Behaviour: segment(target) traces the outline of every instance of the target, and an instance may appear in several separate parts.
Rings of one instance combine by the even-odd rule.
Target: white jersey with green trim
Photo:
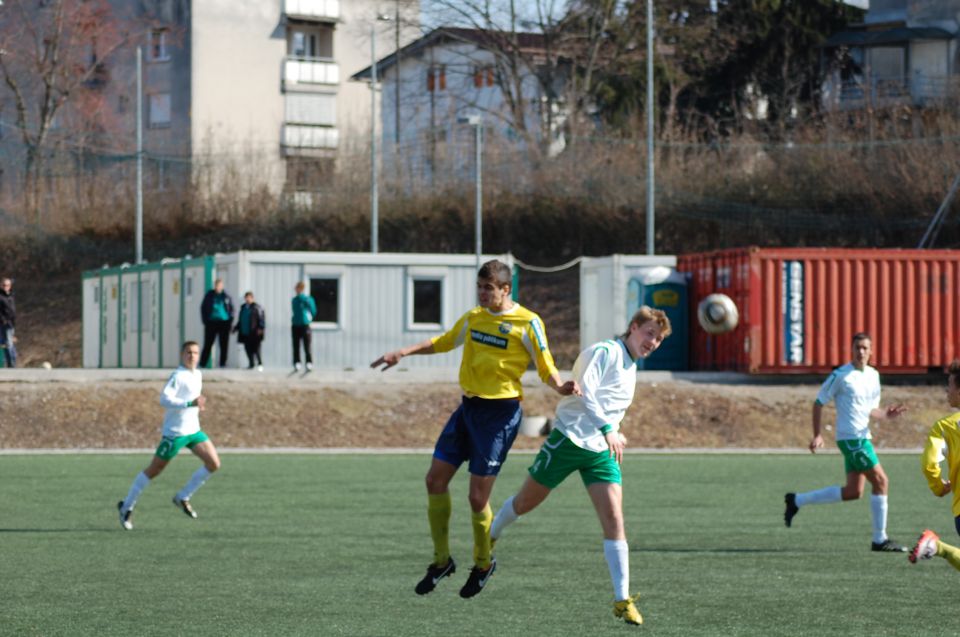
[[[862,370],[857,369],[851,362],[835,369],[825,381],[817,394],[816,402],[821,405],[826,405],[832,400],[836,400],[836,440],[870,439],[872,437],[869,429],[870,415],[871,411],[880,406],[881,396],[880,376],[876,369],[868,365]]]
[[[199,407],[187,405],[199,397],[202,392],[202,372],[198,369],[190,370],[183,366],[179,366],[171,375],[161,393],[160,403],[166,410],[163,424],[162,437],[174,437],[191,435],[200,431],[199,412]]]
[[[634,397],[637,375],[636,361],[632,358],[623,342],[618,339],[600,342],[590,346],[579,354],[573,368],[573,374],[581,389],[582,396],[571,395],[563,398],[558,405],[554,425],[563,435],[580,448],[597,452],[607,450],[608,446],[604,437],[604,430],[618,431],[621,422]]]

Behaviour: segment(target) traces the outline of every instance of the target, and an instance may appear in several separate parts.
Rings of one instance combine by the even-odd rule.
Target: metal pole
[[[476,155],[475,159],[476,169],[476,200],[475,223],[476,257],[476,267],[479,272],[481,264],[482,252],[482,136],[483,126],[481,121],[475,125],[475,139]]]
[[[135,260],[137,264],[143,263],[143,138],[142,121],[143,115],[142,92],[142,47],[138,47],[136,51],[136,79],[137,101],[136,133],[137,141],[137,165],[136,204],[135,239]]]
[[[378,254],[378,191],[376,123],[376,96],[377,74],[375,20],[371,26],[371,97],[371,140],[370,144],[371,160],[371,253]]]
[[[647,196],[646,219],[647,255],[655,255],[655,190],[654,167],[654,99],[653,57],[654,51],[653,41],[654,37],[653,18],[653,0],[647,0],[647,102],[646,106],[647,114]]]

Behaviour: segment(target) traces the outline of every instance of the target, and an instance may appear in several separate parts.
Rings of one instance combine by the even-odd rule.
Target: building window
[[[148,119],[150,127],[165,127],[170,125],[171,121],[171,97],[169,93],[156,93],[149,95],[148,110]]]
[[[151,30],[150,37],[150,45],[148,51],[148,60],[156,62],[169,60],[170,56],[168,48],[168,34],[166,30],[160,29]]]
[[[445,281],[448,271],[443,267],[409,267],[406,272],[405,315],[406,329],[414,331],[423,330],[442,330],[445,323],[445,301],[444,297]]]
[[[314,33],[309,33],[301,31],[293,31],[290,42],[290,55],[302,58],[314,58],[319,57],[318,35]]]
[[[485,86],[489,87],[494,86],[495,80],[495,75],[494,68],[488,65],[486,66],[478,66],[474,67],[473,81],[476,88],[481,88]]]
[[[287,190],[297,192],[321,190],[325,187],[332,185],[335,165],[335,160],[327,158],[313,158],[289,157],[286,161],[286,176],[285,185]]]
[[[446,85],[445,66],[439,66],[435,67],[430,67],[427,71],[427,89],[429,92],[438,91],[442,91],[446,89]]]
[[[317,307],[317,312],[314,318],[314,322],[338,324],[339,320],[339,312],[340,292],[339,287],[340,281],[339,277],[331,277],[310,277],[310,294],[313,298]]]
[[[421,324],[438,325],[442,324],[442,279],[416,279],[412,281],[413,287],[413,325]]]

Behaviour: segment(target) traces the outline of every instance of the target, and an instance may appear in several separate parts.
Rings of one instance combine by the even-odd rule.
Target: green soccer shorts
[[[622,479],[620,466],[607,450],[595,452],[578,447],[558,430],[554,429],[542,446],[532,465],[528,470],[532,478],[538,483],[551,489],[557,488],[573,471],[579,471],[585,487],[598,482],[621,484]]]
[[[864,472],[879,464],[879,460],[870,439],[854,439],[852,440],[838,440],[837,445],[844,457],[845,470],[848,474],[852,472]]]
[[[190,435],[174,437],[164,437],[157,448],[155,455],[160,458],[168,461],[173,459],[180,451],[184,446],[191,449],[196,445],[209,440],[209,438],[203,431],[199,431]]]

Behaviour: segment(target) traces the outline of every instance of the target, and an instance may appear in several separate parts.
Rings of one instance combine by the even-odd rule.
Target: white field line
[[[347,447],[327,448],[263,447],[251,448],[237,447],[235,448],[218,448],[219,454],[298,455],[428,455],[432,453],[433,448],[353,448]],[[626,450],[627,455],[805,455],[810,453],[805,449],[761,448],[637,448]],[[86,448],[54,448],[20,449],[8,448],[0,450],[0,456],[31,455],[102,455],[149,454],[155,452],[154,448],[96,449]],[[923,450],[919,447],[903,449],[877,449],[879,455],[901,455],[920,454]],[[533,455],[538,451],[533,449],[517,449],[511,451],[511,455]],[[841,455],[837,449],[818,452],[818,455]]]

